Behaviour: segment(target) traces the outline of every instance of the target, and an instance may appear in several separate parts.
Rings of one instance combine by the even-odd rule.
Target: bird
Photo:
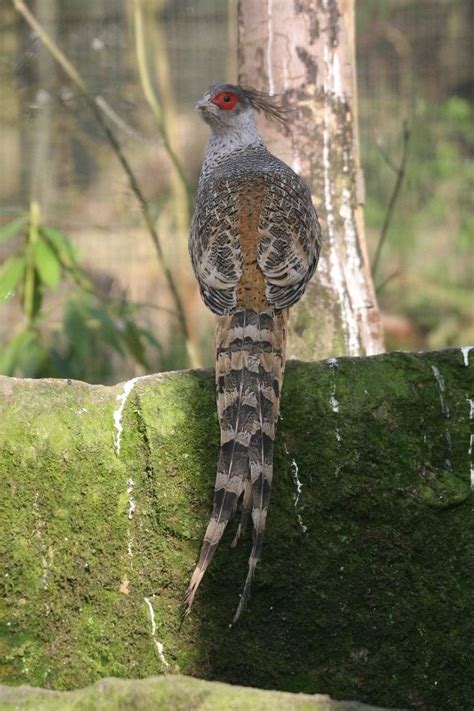
[[[280,99],[250,87],[225,83],[210,86],[196,105],[199,114],[212,130],[199,176],[195,206],[189,233],[189,249],[192,266],[203,301],[217,318],[215,346],[217,411],[220,427],[220,445],[212,513],[205,532],[198,560],[184,597],[182,609],[183,618],[190,612],[196,593],[227,526],[241,504],[240,521],[231,546],[237,545],[250,515],[253,523],[252,542],[247,575],[232,623],[236,623],[248,603],[256,566],[261,554],[272,483],[274,442],[284,370],[288,311],[302,296],[317,266],[321,243],[321,229],[308,186],[292,168],[270,153],[257,129],[256,114],[260,113],[288,130],[288,117]]]

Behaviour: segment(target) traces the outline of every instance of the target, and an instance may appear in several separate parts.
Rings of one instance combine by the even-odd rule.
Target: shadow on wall
[[[146,421],[149,452],[148,475],[155,488],[151,514],[156,521],[148,570],[159,585],[156,607],[156,618],[168,619],[163,629],[165,647],[184,672],[198,677],[279,690],[328,693],[336,698],[352,698],[385,706],[444,709],[463,699],[466,669],[465,610],[460,588],[465,564],[464,531],[467,508],[459,506],[469,494],[462,432],[468,424],[463,396],[450,397],[450,422],[440,406],[439,382],[432,368],[433,355],[415,356],[397,354],[380,358],[330,361],[313,365],[289,364],[283,394],[281,419],[278,430],[274,485],[262,559],[259,563],[249,608],[235,627],[229,627],[246,574],[251,542],[250,530],[235,550],[229,547],[239,518],[230,524],[201,586],[191,615],[179,630],[177,617],[169,628],[169,610],[181,598],[194,565],[211,510],[217,455],[218,430],[211,375],[187,375],[179,392],[172,385],[158,413],[155,398],[149,395],[149,408],[141,395],[142,415]],[[466,373],[460,351],[450,351],[434,366],[444,373],[446,393],[461,389]],[[458,670],[454,679],[447,667]]]

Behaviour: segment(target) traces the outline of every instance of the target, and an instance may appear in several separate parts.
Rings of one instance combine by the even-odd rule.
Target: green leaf
[[[48,377],[49,363],[48,365],[49,358],[48,353],[42,344],[38,332],[32,332],[31,342],[19,352],[19,369],[22,377],[31,378]]]
[[[32,309],[31,316],[32,320],[36,320],[40,313],[43,301],[43,290],[41,287],[41,281],[37,269],[34,270],[33,292]]]
[[[57,253],[60,260],[64,266],[71,268],[76,267],[77,258],[76,251],[69,238],[62,232],[54,228],[42,225],[40,228],[40,234],[51,244]]]
[[[22,279],[25,268],[25,260],[22,256],[9,259],[5,262],[0,270],[0,302],[5,301],[14,291],[18,283]]]
[[[76,266],[69,269],[69,273],[77,287],[82,291],[96,294],[95,293],[95,289],[93,284],[89,278],[86,275],[82,269]]]
[[[163,351],[162,345],[149,330],[142,328],[140,331],[141,337],[147,341],[151,345],[161,352]]]
[[[87,326],[86,320],[88,316],[88,310],[79,302],[70,298],[66,304],[64,311],[64,333],[71,346],[72,352],[80,359],[85,359],[90,347],[89,340],[90,332]],[[91,336],[96,339],[96,333]]]
[[[12,377],[20,364],[21,355],[25,350],[29,348],[35,339],[34,333],[29,330],[21,332],[15,336],[4,346],[0,350],[0,373]]]
[[[62,232],[54,228],[46,226],[41,226],[39,231],[41,236],[49,243],[61,264],[68,272],[78,286],[85,291],[93,291],[93,285],[79,265],[77,261],[77,253],[75,248],[69,238]]]
[[[14,236],[17,235],[21,228],[25,225],[27,217],[23,216],[12,221],[3,226],[0,230],[0,242],[5,241]]]
[[[34,247],[34,255],[35,265],[41,281],[47,286],[52,289],[56,289],[59,283],[61,276],[61,265],[59,260],[53,250],[43,240],[39,240]]]
[[[91,317],[99,322],[101,326],[99,330],[98,337],[112,347],[117,352],[123,356],[124,352],[120,343],[119,338],[121,334],[120,329],[120,323],[111,318],[105,309],[98,306],[94,307],[90,307],[89,312]]]
[[[149,365],[146,358],[140,332],[133,322],[127,320],[125,331],[122,335],[122,337],[130,353],[137,362],[145,368],[149,370]]]

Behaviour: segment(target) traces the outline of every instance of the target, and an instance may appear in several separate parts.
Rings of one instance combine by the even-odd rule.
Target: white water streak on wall
[[[120,455],[121,438],[123,430],[122,417],[127,400],[135,385],[138,381],[149,376],[141,376],[132,379],[124,383],[122,393],[115,398],[119,404],[113,414],[114,425],[116,432],[114,439],[115,450],[118,458]]]
[[[434,364],[431,368],[439,388],[439,396],[442,412],[445,418],[449,419],[450,415],[449,408],[445,398],[445,394],[446,388],[444,379],[439,370]],[[451,468],[452,445],[451,434],[447,428],[445,430],[445,439],[447,444],[447,448],[449,456],[446,460],[446,464],[448,468]]]
[[[471,350],[474,350],[474,346],[465,346],[460,348],[461,352],[462,352],[464,365],[467,367],[469,366],[469,354]]]
[[[294,504],[296,511],[297,519],[300,526],[303,532],[306,533],[307,531],[307,526],[303,522],[302,517],[298,509],[298,504],[301,493],[303,487],[302,483],[299,478],[299,469],[295,459],[293,458],[291,463],[291,467],[293,479],[295,483],[296,488],[296,492],[294,495]]]
[[[158,656],[161,662],[165,667],[169,667],[169,664],[166,659],[164,655],[164,648],[162,643],[157,639],[156,634],[156,624],[153,606],[149,598],[144,596],[144,600],[147,605],[149,613],[151,624],[151,635],[155,646],[157,651]]]
[[[336,397],[336,372],[338,365],[336,358],[329,358],[327,361],[328,366],[333,372],[334,379],[333,384],[330,400],[330,404],[332,411],[336,414],[338,414],[340,410],[340,403]],[[337,442],[340,443],[342,438],[339,429],[338,425],[336,423],[335,433]]]
[[[132,496],[133,491],[135,484],[134,480],[132,478],[128,478],[127,483],[128,505],[127,514],[129,522],[127,530],[127,541],[128,539],[127,548],[128,555],[131,559],[133,556],[133,539],[130,527],[130,521],[135,513],[136,507],[136,503]]]
[[[306,533],[307,531],[307,527],[304,523],[301,515],[298,509],[298,505],[303,486],[301,481],[299,478],[299,469],[295,459],[291,457],[291,471],[292,477],[296,487],[296,491],[293,496],[294,504],[296,512],[296,516],[299,524],[303,532]],[[282,439],[284,451],[287,456],[290,457],[290,453],[288,449],[287,445],[284,439]]]
[[[123,425],[122,420],[123,412],[129,396],[135,385],[140,380],[150,376],[141,376],[132,379],[124,383],[122,393],[118,395],[116,399],[119,404],[113,414],[114,425],[116,430],[114,440],[114,444],[116,456],[120,457],[121,440],[123,431]],[[127,494],[128,498],[127,513],[128,520],[131,520],[136,509],[136,503],[132,496],[133,489],[136,484],[130,476],[127,480]],[[128,524],[127,531],[127,552],[129,557],[133,558],[133,539],[130,528],[130,524]]]
[[[129,495],[128,504],[128,519],[131,520],[136,509],[136,503],[132,497],[132,495],[135,484],[134,480],[130,477],[127,481],[127,494]]]
[[[442,411],[446,418],[449,418],[449,408],[444,397],[446,388],[444,379],[441,374],[438,368],[434,364],[431,367],[439,388],[439,397]]]
[[[471,432],[469,439],[469,444],[468,451],[470,471],[470,478],[471,488],[474,488],[474,462],[472,457],[474,449],[474,434]],[[471,424],[474,419],[474,398],[470,398],[466,395],[466,399],[469,405],[469,417]]]

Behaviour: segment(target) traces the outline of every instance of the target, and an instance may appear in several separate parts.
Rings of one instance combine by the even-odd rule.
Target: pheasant
[[[320,251],[321,231],[308,186],[291,168],[268,151],[256,129],[256,111],[286,126],[285,112],[275,98],[249,87],[222,84],[209,87],[196,107],[212,131],[199,178],[196,203],[190,230],[189,248],[193,269],[205,304],[217,317],[216,340],[216,389],[221,438],[212,514],[205,533],[198,561],[184,598],[183,614],[189,613],[199,586],[228,524],[241,501],[241,517],[232,546],[237,544],[250,513],[253,524],[253,540],[247,576],[233,622],[237,621],[247,603],[257,562],[261,553],[272,482],[274,441],[285,362],[286,327],[289,308],[301,298],[316,267]]]

